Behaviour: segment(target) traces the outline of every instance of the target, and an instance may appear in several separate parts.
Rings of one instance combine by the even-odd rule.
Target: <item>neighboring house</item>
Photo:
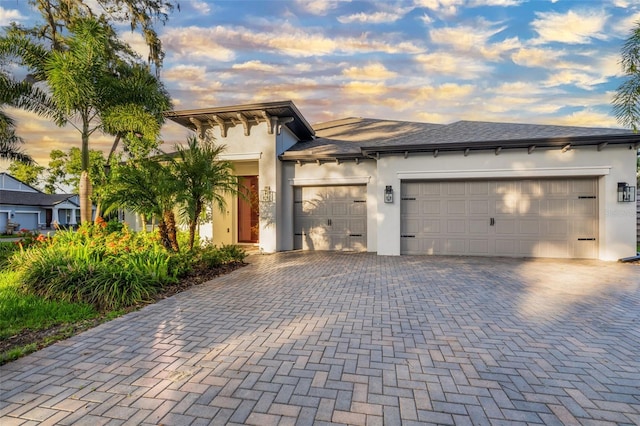
[[[236,172],[251,197],[229,197],[225,212],[214,212],[212,223],[201,226],[201,234],[218,243],[251,243],[268,252],[297,249],[312,250],[365,250],[383,255],[424,254],[614,259],[636,255],[636,210],[635,199],[636,157],[640,136],[625,130],[541,125],[461,121],[446,125],[359,118],[348,118],[311,126],[291,101],[170,112],[167,118],[227,146],[223,158],[233,162]]]
[[[69,194],[46,194],[26,184],[6,173],[0,173],[0,233],[5,233],[9,224],[18,224],[17,229],[37,230],[53,228],[57,224],[63,227],[76,225],[79,221],[79,201],[77,195]]]

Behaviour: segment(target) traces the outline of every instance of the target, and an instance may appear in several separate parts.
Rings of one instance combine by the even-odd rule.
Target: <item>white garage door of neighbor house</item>
[[[20,213],[16,212],[12,222],[20,224],[18,229],[34,230],[38,229],[38,213]]]
[[[366,199],[366,186],[322,186],[318,187],[294,187],[294,248],[306,250],[330,250],[365,251],[367,246],[366,229],[367,218]]]
[[[401,192],[401,253],[406,254],[425,254],[570,258],[598,258],[598,217],[597,182],[596,178],[572,178],[565,179],[445,181],[437,182],[403,182]]]

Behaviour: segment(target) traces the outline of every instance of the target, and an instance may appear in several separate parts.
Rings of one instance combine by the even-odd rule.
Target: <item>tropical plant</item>
[[[56,113],[51,113],[58,125],[69,124],[78,130],[81,136],[81,159],[80,192],[81,222],[91,221],[91,202],[92,187],[89,177],[89,138],[96,130],[115,135],[116,143],[125,135],[128,139],[143,138],[156,141],[162,119],[162,111],[170,109],[170,100],[161,83],[141,65],[131,61],[125,61],[120,53],[129,51],[116,37],[112,28],[103,20],[85,18],[75,20],[70,24],[68,36],[56,39],[54,46],[64,43],[64,48],[50,50],[18,31],[11,32],[0,41],[0,54],[12,56],[32,73],[34,81],[45,81]],[[148,95],[149,90],[153,92],[152,96]]]
[[[621,63],[626,79],[618,88],[613,100],[614,113],[619,123],[626,127],[630,127],[636,132],[640,126],[640,21],[635,26],[621,49]]]
[[[200,139],[190,136],[184,146],[176,145],[176,151],[173,156],[174,160],[173,166],[175,170],[176,177],[182,186],[179,198],[182,203],[182,213],[187,219],[189,230],[189,248],[193,249],[198,222],[203,211],[208,203],[212,203],[222,210],[225,206],[225,194],[238,194],[238,184],[237,177],[233,175],[233,167],[231,162],[221,160],[220,155],[225,149],[224,145],[215,145],[211,139]]]
[[[180,189],[180,183],[172,172],[171,167],[153,159],[142,159],[114,167],[111,174],[111,181],[104,195],[104,202],[107,207],[104,211],[108,213],[118,208],[126,208],[147,218],[153,217],[158,220],[161,242],[165,248],[175,252],[179,251],[175,216],[173,210],[177,203]]]
[[[111,22],[117,24],[126,23],[130,25],[131,31],[139,30],[149,49],[148,62],[158,69],[162,66],[162,62],[164,55],[161,42],[154,28],[156,22],[165,23],[168,19],[168,14],[180,5],[176,2],[167,0],[95,0],[91,2],[84,0],[29,0],[30,4],[41,13],[44,21],[31,28],[27,28],[14,25],[14,30],[29,36],[48,41],[54,50],[63,50],[65,46],[65,38],[64,29],[69,28],[79,19],[93,17],[106,23]]]

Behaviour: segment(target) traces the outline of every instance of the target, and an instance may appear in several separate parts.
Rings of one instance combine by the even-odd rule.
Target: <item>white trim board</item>
[[[538,177],[598,176],[602,176],[610,174],[611,166],[599,166],[595,167],[578,167],[556,168],[503,169],[494,169],[488,170],[484,169],[468,170],[440,170],[418,171],[397,171],[397,177],[403,180],[436,179],[458,179],[463,178],[467,179],[472,178],[478,179],[489,178],[515,178]]]
[[[289,179],[290,185],[295,186],[314,186],[337,185],[355,185],[368,184],[371,180],[371,176],[353,176],[349,177],[323,178],[295,178]]]

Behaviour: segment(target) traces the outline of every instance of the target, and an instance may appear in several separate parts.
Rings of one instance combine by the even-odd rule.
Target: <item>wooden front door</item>
[[[258,176],[241,176],[239,179],[239,187],[241,192],[245,196],[238,196],[238,242],[243,243],[257,243],[259,240],[259,205]]]

